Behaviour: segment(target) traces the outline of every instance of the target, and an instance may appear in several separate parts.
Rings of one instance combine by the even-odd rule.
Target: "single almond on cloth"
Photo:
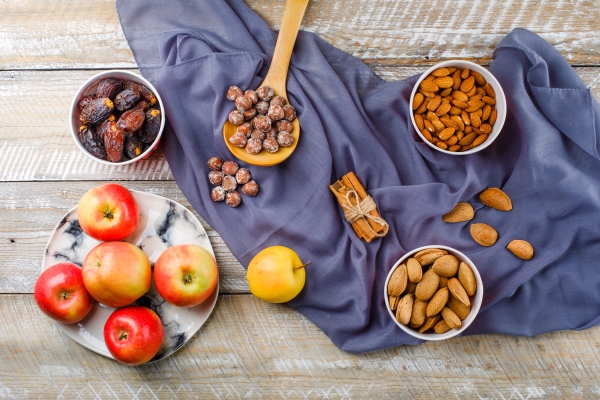
[[[411,314],[410,322],[415,328],[419,327],[425,322],[426,316],[426,311],[429,303],[416,299],[413,303],[412,316]]]
[[[447,323],[445,320],[441,320],[434,325],[434,332],[438,334],[441,334],[446,332],[450,330],[451,328]]]
[[[405,264],[400,264],[392,274],[388,283],[388,288],[387,288],[389,296],[398,296],[402,294],[406,288],[407,282],[407,270]]]
[[[413,283],[417,283],[421,280],[423,272],[422,273],[422,268],[418,261],[417,260],[413,258],[409,258],[406,263],[408,276],[408,280]]]
[[[475,223],[470,225],[470,231],[471,235],[476,242],[482,246],[488,247],[494,245],[498,238],[498,234],[496,230],[490,226],[484,223]]]
[[[426,316],[429,317],[439,313],[443,309],[447,302],[449,297],[449,292],[448,288],[442,288],[437,291],[431,299],[427,305],[426,312]]]
[[[436,292],[438,290],[440,277],[431,269],[424,273],[422,279],[417,285],[415,293],[416,298],[423,301],[428,301]]]
[[[464,202],[459,202],[449,213],[444,214],[442,218],[443,222],[454,223],[462,222],[470,220],[474,217],[474,210],[472,206],[468,203]],[[477,135],[473,134],[473,138]]]
[[[401,298],[398,304],[396,315],[396,318],[400,323],[405,325],[408,324],[411,318],[413,306],[414,296],[413,294],[407,294]]]
[[[441,257],[436,260],[433,264],[432,268],[435,272],[435,273],[441,277],[451,278],[457,273],[459,266],[459,260],[453,255],[449,254]]]
[[[422,333],[432,328],[438,321],[441,317],[440,313],[435,315],[427,318],[424,323],[419,329],[419,332]]]
[[[502,211],[508,211],[512,210],[512,204],[511,200],[507,194],[498,188],[488,188],[481,193],[479,197],[483,204],[492,208]]]
[[[441,315],[443,319],[448,325],[450,328],[454,329],[458,329],[462,326],[462,322],[458,316],[450,309],[448,307],[444,307],[441,312]]]
[[[399,302],[399,297],[397,296],[389,296],[389,305],[391,310],[394,311],[396,310]]]
[[[509,250],[515,255],[520,258],[524,260],[530,260],[534,255],[534,249],[532,245],[528,242],[524,240],[512,240],[507,246],[508,250]]]
[[[433,248],[420,251],[413,256],[419,263],[423,267],[431,264],[440,257],[449,253],[445,250]]]
[[[469,296],[474,296],[476,291],[477,284],[475,276],[472,270],[465,262],[461,262],[458,271],[458,279]]]
[[[469,314],[471,309],[470,306],[467,306],[453,296],[451,294],[447,303],[447,307],[451,309],[461,320],[464,320]]]
[[[457,298],[460,301],[467,306],[470,306],[470,301],[466,291],[458,279],[454,278],[450,278],[448,282],[448,288],[453,297]]]

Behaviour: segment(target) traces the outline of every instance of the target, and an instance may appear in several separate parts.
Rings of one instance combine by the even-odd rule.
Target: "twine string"
[[[365,218],[381,225],[383,229],[381,233],[377,233],[370,224],[367,224],[369,228],[375,236],[380,237],[385,236],[389,229],[388,223],[383,219],[379,217],[371,215],[370,212],[376,208],[376,204],[371,196],[367,195],[367,197],[361,201],[355,190],[349,190],[346,195],[347,205],[342,206],[345,218],[349,223],[355,222],[361,218]]]

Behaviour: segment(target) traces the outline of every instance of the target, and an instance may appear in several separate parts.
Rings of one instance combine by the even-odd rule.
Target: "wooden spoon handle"
[[[265,79],[276,93],[285,93],[286,82],[289,65],[292,52],[301,22],[309,0],[288,0],[286,6],[275,48],[270,68]]]

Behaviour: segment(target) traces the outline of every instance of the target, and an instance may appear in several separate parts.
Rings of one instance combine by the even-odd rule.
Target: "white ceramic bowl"
[[[459,60],[449,60],[437,64],[426,70],[417,81],[412,91],[410,99],[410,111],[412,123],[417,133],[428,146],[440,152],[452,155],[463,155],[475,153],[484,149],[490,145],[498,136],[505,122],[507,110],[506,99],[502,88],[496,78],[486,69],[477,64],[471,62]],[[497,111],[497,118],[488,137],[481,145],[465,151],[459,152],[452,152],[447,150],[443,150],[427,140],[422,134],[418,128],[414,118],[414,114],[412,110],[412,105],[414,97],[421,82],[435,70],[444,67],[454,67],[472,70],[480,73],[493,88],[496,96],[496,103],[495,107]]]
[[[97,74],[86,81],[79,89],[73,99],[70,111],[69,120],[72,136],[77,146],[85,155],[98,162],[109,165],[124,165],[133,163],[146,158],[158,147],[165,125],[165,113],[162,100],[156,90],[151,83],[141,76],[132,72],[124,70],[111,70]],[[97,86],[103,79],[112,78],[124,80],[130,80],[145,85],[153,92],[157,99],[157,104],[161,113],[161,122],[159,132],[156,138],[142,154],[132,159],[127,159],[124,157],[118,162],[113,162],[106,160],[99,159],[88,152],[81,143],[78,137],[79,128],[81,124],[80,119],[80,111],[78,108],[79,101],[85,96],[96,93]]]
[[[404,331],[410,335],[419,339],[431,341],[445,340],[460,334],[471,324],[476,317],[481,307],[483,296],[483,284],[479,273],[476,267],[470,259],[458,250],[442,245],[431,245],[418,248],[411,251],[406,254],[397,261],[391,269],[388,275],[383,288],[386,306],[388,312],[395,323]],[[475,295],[470,298],[471,304],[471,310],[468,316],[462,321],[462,325],[460,329],[453,329],[441,334],[436,333],[430,330],[430,333],[420,333],[416,330],[409,327],[398,322],[395,317],[395,312],[391,310],[387,293],[387,289],[388,283],[392,274],[396,268],[418,252],[430,248],[434,248],[446,250],[450,254],[455,255],[459,260],[464,262],[473,270],[477,283],[477,289]]]

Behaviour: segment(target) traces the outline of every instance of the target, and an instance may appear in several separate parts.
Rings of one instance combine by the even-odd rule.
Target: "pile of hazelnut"
[[[240,193],[236,190],[238,185],[242,185],[241,192],[247,196],[251,197],[256,196],[259,190],[259,186],[252,178],[249,170],[245,168],[240,168],[236,162],[228,160],[224,162],[221,158],[215,156],[208,159],[208,166],[211,170],[208,175],[209,181],[215,186],[211,193],[211,199],[216,202],[225,201],[230,207],[236,207],[240,205],[242,200]]]
[[[237,126],[237,131],[228,140],[233,145],[244,149],[251,154],[258,154],[263,149],[271,154],[278,151],[280,147],[288,147],[292,145],[294,139],[291,133],[293,126],[291,122],[296,118],[296,111],[294,107],[286,103],[284,98],[275,94],[272,88],[268,86],[263,86],[256,90],[247,90],[243,92],[238,86],[230,86],[226,96],[228,100],[235,102],[236,109],[230,112],[228,119],[230,123]]]

